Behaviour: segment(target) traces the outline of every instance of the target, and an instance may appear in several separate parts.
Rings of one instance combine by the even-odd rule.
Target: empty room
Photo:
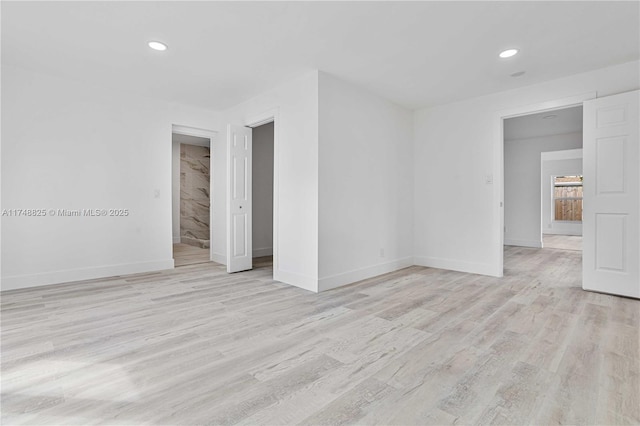
[[[4,425],[138,424],[223,425],[460,425],[493,424],[632,425],[640,422],[640,1],[454,1],[253,2],[249,1],[0,2],[1,14],[0,422]]]

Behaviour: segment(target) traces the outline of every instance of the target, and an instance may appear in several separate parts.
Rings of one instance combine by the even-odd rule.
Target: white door
[[[236,126],[229,124],[227,128],[227,272],[237,272],[252,269],[252,128]]]
[[[584,102],[584,141],[583,148],[584,174],[583,247],[583,289],[605,293],[640,298],[640,244],[639,239],[640,217],[640,197],[639,110],[640,90]]]

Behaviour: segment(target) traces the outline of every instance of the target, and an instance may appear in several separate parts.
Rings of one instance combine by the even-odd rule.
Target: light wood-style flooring
[[[557,235],[549,234],[543,234],[543,247],[552,249],[573,250],[582,251],[582,236]]]
[[[210,250],[182,243],[175,243],[173,246],[173,255],[175,267],[209,262],[210,254]]]
[[[249,272],[227,275],[223,266],[212,263],[181,267],[175,270],[2,293],[2,424],[113,424],[122,425],[145,424],[364,424],[402,425],[453,424],[638,424],[640,420],[639,341],[640,301],[583,291],[580,287],[580,252],[510,247],[505,252],[506,276],[502,279],[420,267],[413,267],[317,295],[271,280],[272,270],[266,265]]]

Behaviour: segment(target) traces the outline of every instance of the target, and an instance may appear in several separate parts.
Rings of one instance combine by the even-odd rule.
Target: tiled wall
[[[199,247],[208,248],[210,235],[209,226],[210,216],[209,212],[210,206],[210,187],[209,180],[210,149],[206,147],[186,144],[180,144],[180,232],[181,242]]]

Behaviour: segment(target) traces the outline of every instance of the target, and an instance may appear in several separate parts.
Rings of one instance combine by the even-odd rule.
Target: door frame
[[[217,131],[210,130],[187,126],[172,124],[172,134],[178,134],[182,135],[200,137],[209,139],[210,157],[209,171],[210,177],[209,183],[210,207],[209,205],[210,234],[209,261],[221,262],[219,256],[214,254],[213,249],[213,224],[214,210],[212,207],[214,194],[213,187],[213,167],[214,149],[218,135]],[[171,222],[173,227],[173,206],[171,209]],[[173,231],[172,233],[172,252],[173,254]]]
[[[279,195],[279,153],[280,145],[279,141],[280,135],[280,131],[279,126],[280,122],[279,117],[279,108],[276,107],[251,116],[245,120],[244,125],[247,127],[254,128],[272,122],[274,123],[274,147],[273,198],[273,279],[278,281],[279,261]]]
[[[495,133],[497,136],[494,143],[494,167],[493,174],[496,178],[494,179],[493,210],[493,223],[497,225],[497,234],[493,237],[492,245],[496,260],[493,267],[494,271],[493,275],[501,278],[504,274],[504,120],[516,117],[577,106],[581,106],[587,100],[595,99],[597,96],[597,92],[588,92],[582,94],[550,100],[538,103],[509,108],[497,111],[495,115],[494,124]]]

